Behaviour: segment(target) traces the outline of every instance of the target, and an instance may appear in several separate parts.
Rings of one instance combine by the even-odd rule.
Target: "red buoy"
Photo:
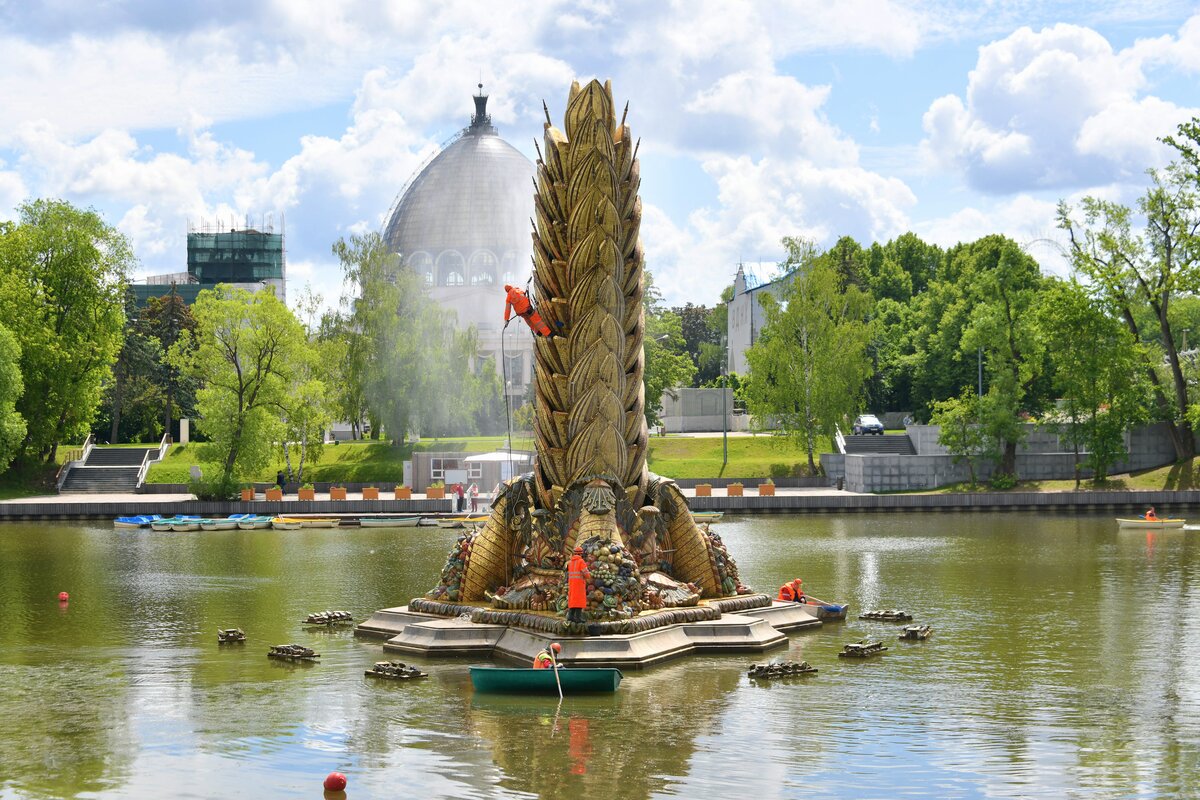
[[[326,791],[341,791],[345,789],[347,784],[347,777],[342,773],[336,771],[331,773],[325,778],[323,786]]]
[[[63,602],[69,601],[69,593],[65,591],[61,591],[58,596],[58,599]]]

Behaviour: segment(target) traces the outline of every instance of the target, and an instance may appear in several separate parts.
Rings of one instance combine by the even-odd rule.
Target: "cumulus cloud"
[[[935,99],[923,117],[925,154],[936,163],[961,170],[972,187],[990,193],[1008,193],[1033,189],[1069,189],[1091,184],[1134,179],[1148,167],[1164,164],[1169,152],[1155,140],[1199,111],[1144,93],[1149,84],[1143,67],[1160,50],[1138,43],[1123,51],[1115,51],[1107,40],[1094,30],[1074,25],[1059,24],[1036,32],[1026,27],[980,49],[978,60],[969,77],[965,100],[954,94]],[[1167,60],[1187,62],[1193,37],[1200,40],[1200,16],[1184,25],[1179,38],[1167,37],[1176,47]]]
[[[885,177],[856,166],[823,167],[806,160],[732,158],[723,156],[706,159],[703,167],[718,185],[718,203],[692,212],[684,226],[675,225],[664,213],[651,207],[644,216],[643,229],[649,263],[669,303],[698,297],[705,302],[715,302],[721,289],[728,284],[737,261],[781,261],[784,255],[780,240],[785,236],[801,236],[826,244],[845,234],[866,242],[894,237],[908,229],[908,211],[917,201],[909,187],[898,179]]]

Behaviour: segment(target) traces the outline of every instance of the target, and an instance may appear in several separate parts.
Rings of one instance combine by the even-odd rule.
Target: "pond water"
[[[748,583],[765,591],[798,574],[813,595],[866,608],[904,608],[936,630],[926,643],[897,642],[897,625],[853,620],[790,636],[789,645],[767,655],[694,656],[643,672],[628,672],[616,696],[566,700],[473,696],[464,659],[403,659],[427,667],[431,677],[414,683],[377,682],[361,674],[384,655],[379,642],[300,626],[307,612],[345,608],[361,619],[376,609],[400,604],[431,587],[456,532],[437,529],[271,531],[176,534],[113,530],[109,524],[28,523],[0,525],[0,798],[321,797],[321,779],[335,768],[349,775],[348,797],[942,797],[1188,797],[1200,781],[1200,532],[1119,531],[1110,517],[938,514],[741,517],[717,525]],[[749,662],[768,659],[808,659],[821,673],[760,686],[745,677]],[[295,641],[323,654],[318,665],[286,665],[265,658],[268,645]],[[864,637],[883,639],[889,653],[861,663],[835,657],[843,644]],[[217,647],[215,630],[238,625],[248,632],[244,647]]]

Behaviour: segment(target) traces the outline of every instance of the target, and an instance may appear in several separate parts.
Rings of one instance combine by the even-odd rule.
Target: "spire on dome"
[[[475,113],[472,117],[467,133],[476,135],[485,134],[495,134],[496,130],[491,123],[491,117],[487,113],[486,108],[488,96],[483,93],[483,83],[478,84],[479,93],[473,96],[475,107]]]

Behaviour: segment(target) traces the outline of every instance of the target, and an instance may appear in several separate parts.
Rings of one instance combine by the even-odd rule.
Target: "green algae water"
[[[323,776],[336,769],[349,775],[348,797],[585,797],[1110,798],[1195,797],[1200,774],[1200,531],[1120,531],[1111,517],[959,514],[739,517],[717,524],[747,583],[765,592],[798,575],[817,598],[852,603],[850,621],[790,635],[789,644],[766,655],[693,656],[642,672],[628,672],[616,696],[557,699],[475,696],[467,676],[470,660],[385,656],[377,640],[355,639],[349,630],[306,630],[299,622],[312,611],[344,608],[360,620],[376,609],[402,604],[432,586],[456,533],[435,528],[171,533],[114,530],[107,524],[24,523],[0,525],[0,798],[320,797]],[[809,660],[821,673],[758,686],[745,676],[749,663],[769,659]],[[854,619],[869,608],[902,608],[935,629],[928,642],[897,642],[900,625]],[[431,673],[420,682],[374,682],[362,672],[384,657],[399,657]],[[268,646],[296,642],[322,653],[319,665],[285,664],[266,659]],[[891,649],[864,662],[836,658],[843,643],[877,637]],[[218,647],[216,629],[245,628],[247,644]]]

